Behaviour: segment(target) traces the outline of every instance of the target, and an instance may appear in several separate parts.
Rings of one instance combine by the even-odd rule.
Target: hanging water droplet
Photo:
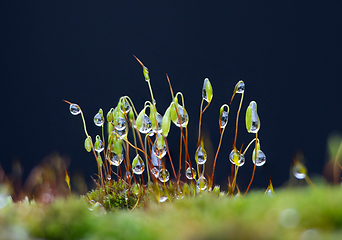
[[[107,176],[107,180],[110,181],[111,181],[111,175],[109,173]]]
[[[115,126],[114,126],[116,130],[121,131],[125,129],[127,125],[127,123],[125,119],[121,117],[119,117],[117,122]]]
[[[251,111],[251,123],[250,132],[253,133],[257,133],[259,131],[260,127],[260,120],[257,113],[257,106],[255,101],[253,101],[250,103]]]
[[[155,117],[156,117],[157,122],[156,126],[154,126],[153,132],[156,133],[161,133],[162,131],[162,122],[163,118],[162,115],[157,112]]]
[[[152,148],[153,152],[154,152],[156,157],[160,159],[162,158],[166,155],[167,151],[167,149],[164,137],[161,135],[159,133],[156,137],[154,144]]]
[[[168,170],[164,168],[159,172],[159,176],[158,178],[161,182],[165,182],[169,181],[170,175]]]
[[[157,167],[153,167],[151,170],[151,172],[155,177],[156,178],[160,177],[159,176],[159,172],[160,172],[158,168]]]
[[[200,176],[198,180],[196,182],[196,187],[201,191],[206,190],[207,186],[207,180],[203,175],[201,176]]]
[[[228,122],[228,113],[227,111],[223,111],[220,119],[220,126],[221,128],[225,128]]]
[[[166,201],[168,199],[167,196],[163,195],[165,196],[160,196],[159,198],[159,202],[162,203]]]
[[[80,107],[76,104],[70,104],[69,111],[70,109],[71,114],[76,115],[80,114],[81,112],[81,111]]]
[[[186,112],[185,107],[183,110],[183,107],[178,105],[179,104],[173,104],[173,106],[171,108],[171,119],[173,122],[177,127],[186,127],[188,124],[189,119],[187,111]],[[175,106],[177,106],[177,113],[175,107]],[[178,116],[177,114],[178,112]],[[179,115],[179,119],[178,117]]]
[[[187,179],[191,180],[195,178],[196,178],[196,173],[194,169],[195,168],[192,168],[188,167],[186,171],[186,175]]]
[[[139,128],[141,129],[137,129],[142,133],[145,134],[151,131],[152,125],[151,121],[146,114],[144,114],[141,127]]]
[[[265,164],[266,160],[266,155],[262,152],[264,151],[258,150],[257,151],[257,160],[255,164],[255,149],[254,149],[252,154],[252,158],[253,162],[256,166],[263,166]]]
[[[130,109],[130,106],[127,99],[126,98],[122,98],[124,99],[121,99],[121,105],[120,110],[125,114],[129,113]]]
[[[239,167],[243,166],[245,162],[245,158],[244,157],[237,149],[233,149],[230,154],[229,157],[230,162],[233,164],[238,164]]]
[[[203,145],[203,141],[200,146],[197,149],[195,155],[195,159],[197,163],[201,165],[205,163],[207,160],[207,154],[205,150],[202,145]]]
[[[240,94],[244,92],[245,90],[245,84],[241,79],[236,85],[236,87],[235,85],[236,93],[240,93]]]
[[[304,179],[306,176],[307,171],[305,166],[301,163],[298,161],[296,161],[293,167],[293,172],[294,176],[298,179]]]
[[[94,117],[94,121],[95,125],[100,127],[102,126],[104,122],[104,118],[103,115],[102,115],[99,113],[97,113]]]
[[[131,180],[132,175],[130,171],[128,171],[125,173],[125,177],[128,182],[130,178]],[[126,198],[126,200],[127,200],[127,199]]]
[[[202,89],[202,97],[205,101],[210,102],[211,102],[213,95],[213,90],[210,82],[208,78],[205,78],[204,81]]]
[[[142,174],[145,168],[145,165],[142,159],[138,153],[134,159],[133,159],[132,163],[132,167],[133,173],[137,174],[138,175]]]
[[[103,151],[104,150],[104,146],[102,141],[99,136],[98,134],[96,137],[96,140],[94,146],[94,150],[98,152],[99,153]]]
[[[114,154],[114,151],[111,151],[110,154],[109,158],[109,162],[111,165],[118,166],[122,163],[123,159],[123,157],[122,156],[118,156],[115,152]]]

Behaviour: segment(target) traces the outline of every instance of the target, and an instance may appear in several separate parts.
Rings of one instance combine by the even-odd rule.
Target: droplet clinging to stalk
[[[95,151],[97,151],[99,153],[103,151],[104,150],[104,146],[102,141],[99,135],[98,136],[97,134],[96,139],[94,146]]]
[[[95,125],[101,127],[104,123],[104,121],[103,112],[101,108],[98,113],[94,116],[94,121]]]
[[[245,119],[246,123],[246,128],[249,133],[256,133],[259,131],[261,123],[259,117],[257,113],[257,105],[255,101],[251,101],[246,111],[246,115]]]
[[[136,120],[135,125],[138,130],[142,133],[145,134],[151,131],[152,126],[152,122],[151,121],[145,113],[145,107],[139,114]]]
[[[164,168],[160,170],[158,179],[162,182],[164,183],[168,181],[169,181],[170,175],[169,171],[165,168]]]
[[[204,145],[202,140],[201,143],[197,149],[195,155],[195,159],[197,163],[201,165],[205,163],[207,160],[207,154],[205,148],[204,150]]]
[[[227,123],[228,123],[228,119],[229,107],[227,104],[225,104],[221,106],[220,110],[219,125],[221,129],[226,127]],[[224,109],[227,108],[227,110]]]
[[[307,171],[307,170],[304,164],[303,164],[297,160],[296,159],[293,167],[293,171],[292,169],[294,176],[298,179],[304,179],[306,177]]]
[[[71,114],[76,115],[80,114],[81,112],[81,111],[80,107],[76,104],[70,104],[69,111],[70,109]]]
[[[158,134],[156,137],[153,147],[153,151],[157,158],[161,159],[162,158],[166,155],[167,151],[167,148],[164,137],[162,135]]]
[[[133,173],[138,174],[136,175],[141,175],[143,172],[145,168],[145,165],[142,159],[138,153],[134,159],[133,159],[132,163],[132,167]]]
[[[202,191],[206,190],[207,186],[207,180],[203,175],[201,176],[200,176],[198,180],[196,182],[196,187],[201,191]]]
[[[188,167],[186,171],[186,175],[187,179],[191,180],[195,178],[196,178],[196,173],[194,169],[195,168],[192,168]]]
[[[178,127],[186,127],[188,123],[189,119],[189,117],[187,111],[181,106],[177,103],[173,102],[172,104],[171,111],[171,119],[174,124]],[[177,112],[176,110],[177,108]]]
[[[229,157],[230,162],[235,165],[238,165],[239,167],[243,166],[245,162],[245,158],[244,157],[237,149],[233,149],[230,154]]]
[[[213,91],[212,86],[208,78],[205,78],[204,81],[202,89],[202,98],[209,103],[210,103],[213,97]]]

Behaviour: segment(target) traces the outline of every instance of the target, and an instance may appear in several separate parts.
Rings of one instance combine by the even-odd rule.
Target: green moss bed
[[[26,201],[8,204],[0,210],[0,239],[139,239],[234,239],[342,239],[342,187],[320,186],[277,190],[274,194],[270,195],[260,191],[252,191],[245,197],[219,197],[204,193],[200,196],[192,197],[161,203],[151,203],[144,207],[131,210],[106,211],[103,207],[90,204],[85,197],[79,197],[75,196],[61,199],[55,199],[51,204],[42,204]]]

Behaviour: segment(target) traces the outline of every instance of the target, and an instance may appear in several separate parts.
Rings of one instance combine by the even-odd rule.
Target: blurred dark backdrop
[[[71,175],[77,172],[83,174],[88,182],[97,169],[93,155],[84,150],[83,143],[85,136],[80,116],[72,116],[62,98],[78,103],[84,111],[90,135],[94,138],[101,130],[92,123],[93,117],[100,107],[106,112],[116,104],[121,95],[130,95],[139,111],[143,106],[143,102],[150,99],[148,87],[143,77],[141,67],[134,58],[133,54],[140,58],[150,71],[151,81],[159,111],[163,114],[171,100],[165,73],[169,74],[174,90],[183,92],[187,109],[190,116],[189,130],[190,136],[190,156],[194,155],[197,136],[199,110],[203,80],[208,76],[214,89],[213,102],[203,117],[203,132],[210,141],[215,152],[219,140],[218,117],[219,108],[224,103],[229,103],[235,85],[241,78],[246,84],[245,100],[242,109],[237,145],[247,144],[254,136],[246,133],[244,121],[245,110],[251,100],[257,101],[259,114],[262,124],[259,134],[263,150],[267,156],[267,164],[256,171],[255,182],[251,187],[266,188],[270,175],[275,186],[279,187],[288,180],[292,158],[297,151],[302,151],[310,174],[321,174],[326,160],[326,139],[332,131],[341,130],[341,78],[342,72],[341,3],[337,1],[304,1],[292,3],[288,2],[260,1],[213,3],[195,2],[151,2],[141,1],[129,2],[105,1],[101,2],[87,1],[1,1],[0,6],[0,49],[1,109],[0,142],[2,151],[0,161],[6,172],[11,172],[11,162],[18,160],[22,163],[24,177],[46,156],[56,151],[69,159]],[[235,125],[235,118],[239,100],[239,95],[231,106],[230,118],[217,164],[216,177],[217,182],[223,184],[230,173],[228,155],[231,150]],[[238,183],[245,190],[250,179],[253,167],[249,151],[246,155],[246,164],[239,170]],[[173,125],[169,142],[177,159],[178,147],[178,130]]]

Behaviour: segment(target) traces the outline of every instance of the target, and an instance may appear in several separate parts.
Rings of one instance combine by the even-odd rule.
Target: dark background
[[[242,78],[246,85],[245,99],[242,109],[237,145],[246,144],[254,137],[246,132],[244,121],[245,110],[251,100],[257,101],[259,114],[262,124],[259,134],[263,150],[267,156],[267,164],[256,171],[255,182],[251,187],[266,188],[270,175],[276,188],[289,180],[289,170],[297,151],[303,152],[310,175],[321,174],[326,160],[326,139],[333,130],[341,131],[341,81],[342,71],[341,4],[337,1],[303,1],[294,3],[273,1],[225,1],[225,3],[177,2],[166,1],[150,3],[145,1],[128,2],[106,1],[99,3],[88,1],[46,1],[42,2],[26,1],[1,1],[0,6],[0,44],[1,114],[0,135],[1,153],[0,162],[6,172],[10,172],[12,161],[21,160],[24,178],[44,157],[56,152],[70,160],[71,177],[76,172],[83,174],[87,182],[96,171],[96,164],[93,155],[85,151],[83,145],[85,136],[80,116],[72,116],[62,98],[78,103],[84,111],[89,132],[94,139],[101,130],[92,123],[93,117],[101,106],[106,114],[111,107],[115,107],[120,96],[130,95],[137,109],[142,109],[144,100],[150,100],[148,87],[143,77],[141,67],[134,58],[133,54],[140,58],[150,71],[151,81],[159,111],[163,115],[171,100],[165,73],[169,74],[174,91],[182,91],[185,97],[186,108],[190,116],[189,130],[190,136],[190,156],[195,155],[201,90],[204,78],[209,77],[214,90],[213,102],[203,117],[203,132],[211,142],[215,152],[219,140],[218,117],[219,108],[224,103],[229,103],[235,84]],[[228,155],[231,150],[235,126],[235,119],[239,96],[232,103],[229,122],[218,159],[216,181],[224,185],[230,172]],[[246,153],[246,164],[239,170],[238,181],[241,190],[246,188],[252,172],[251,150]],[[177,160],[179,130],[172,125],[169,141],[173,155]],[[207,143],[206,148],[210,153],[210,147]]]

